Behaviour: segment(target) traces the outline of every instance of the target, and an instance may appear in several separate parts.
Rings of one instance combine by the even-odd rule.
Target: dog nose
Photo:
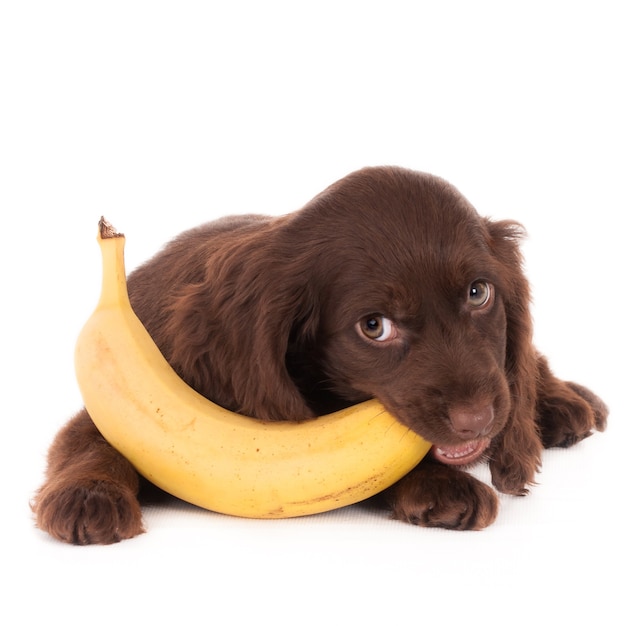
[[[456,407],[452,407],[449,411],[449,415],[453,428],[458,436],[464,439],[474,439],[486,434],[494,420],[494,410],[491,404],[475,407],[470,406]]]

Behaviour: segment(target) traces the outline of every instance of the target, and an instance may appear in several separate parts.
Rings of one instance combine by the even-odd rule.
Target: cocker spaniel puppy
[[[399,168],[383,167],[362,169],[333,184],[298,211],[280,218],[249,215],[222,219],[183,233],[128,277],[132,305],[171,365],[195,390],[228,409],[265,420],[309,419],[376,396],[395,417],[434,445],[428,456],[411,472],[377,498],[397,518],[417,525],[459,529],[482,529],[494,521],[498,507],[497,492],[463,469],[482,459],[489,463],[493,487],[503,494],[525,495],[540,465],[542,447],[571,445],[606,426],[607,407],[585,387],[557,379],[533,346],[528,283],[522,271],[518,242],[524,231],[516,222],[484,219],[453,186],[434,176]],[[106,443],[83,408],[59,433],[50,449],[47,477],[32,503],[38,526],[61,540],[78,544],[115,542],[143,532],[140,504],[144,483],[129,462]]]

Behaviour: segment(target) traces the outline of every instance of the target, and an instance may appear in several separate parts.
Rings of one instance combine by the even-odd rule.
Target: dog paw
[[[592,428],[598,431],[604,431],[606,428],[609,411],[608,406],[595,394],[587,388],[579,384],[572,382],[568,382],[567,385],[588,404],[591,409],[593,417],[592,420]]]
[[[59,540],[76,545],[99,544],[109,544],[133,537],[143,532],[141,510],[138,500],[131,490],[113,482],[97,480],[61,485],[44,485],[37,495],[32,507],[36,518],[37,526]]]
[[[490,525],[495,520],[498,510],[498,499],[493,489],[467,473],[444,466],[430,465],[426,468],[418,468],[391,487],[386,499],[392,511],[393,518],[419,526],[461,530],[480,530]]]
[[[526,496],[529,492],[528,485],[533,485],[535,473],[539,471],[538,463],[536,464],[523,463],[512,455],[501,454],[493,457],[489,462],[493,486],[501,493],[509,495],[520,496]]]
[[[592,434],[594,430],[603,431],[606,427],[608,412],[608,408],[605,403],[586,387],[570,382],[563,382],[560,394],[541,398],[538,408],[540,430],[542,442],[545,448],[554,447],[569,447],[579,442]]]

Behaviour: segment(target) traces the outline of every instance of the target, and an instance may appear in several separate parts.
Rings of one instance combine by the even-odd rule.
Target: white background
[[[154,622],[317,624],[421,623],[424,619],[443,624],[560,623],[623,624],[624,497],[624,317],[625,23],[620,2],[434,2],[324,2],[166,2],[8,1],[0,5],[0,176],[3,364],[1,569],[4,581],[0,611],[13,625],[57,619],[64,624]],[[458,533],[407,527],[357,506],[310,518],[264,522],[232,519],[182,505],[146,511],[147,534],[111,547],[62,546],[34,528],[27,503],[43,476],[46,450],[55,432],[81,404],[72,366],[74,338],[96,302],[101,266],[94,233],[101,213],[126,234],[129,270],[181,230],[224,214],[254,211],[279,214],[299,208],[321,189],[354,169],[375,164],[397,164],[438,174],[454,183],[484,215],[521,220],[530,232],[524,249],[535,302],[536,342],[561,377],[578,380],[596,390],[612,407],[609,429],[571,450],[546,452],[539,483],[525,499],[503,497],[496,525],[482,532]]]

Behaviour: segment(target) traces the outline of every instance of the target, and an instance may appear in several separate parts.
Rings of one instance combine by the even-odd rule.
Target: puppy
[[[525,495],[540,465],[542,447],[572,445],[605,426],[608,410],[601,400],[584,387],[557,379],[533,346],[528,283],[523,274],[518,243],[524,231],[517,222],[484,219],[454,187],[435,176],[397,167],[363,168],[332,185],[296,213],[280,217],[249,215],[218,220],[181,234],[128,278],[133,308],[178,374],[200,393],[228,409],[265,420],[309,419],[376,396],[395,417],[434,445],[426,460],[375,499],[398,519],[418,525],[456,529],[481,529],[494,522],[499,504],[495,490],[463,470],[481,459],[488,461],[494,488],[504,494]],[[60,432],[50,448],[46,480],[32,503],[38,526],[60,540],[79,544],[116,542],[143,532],[140,503],[145,485],[129,462],[106,443],[83,408]]]

